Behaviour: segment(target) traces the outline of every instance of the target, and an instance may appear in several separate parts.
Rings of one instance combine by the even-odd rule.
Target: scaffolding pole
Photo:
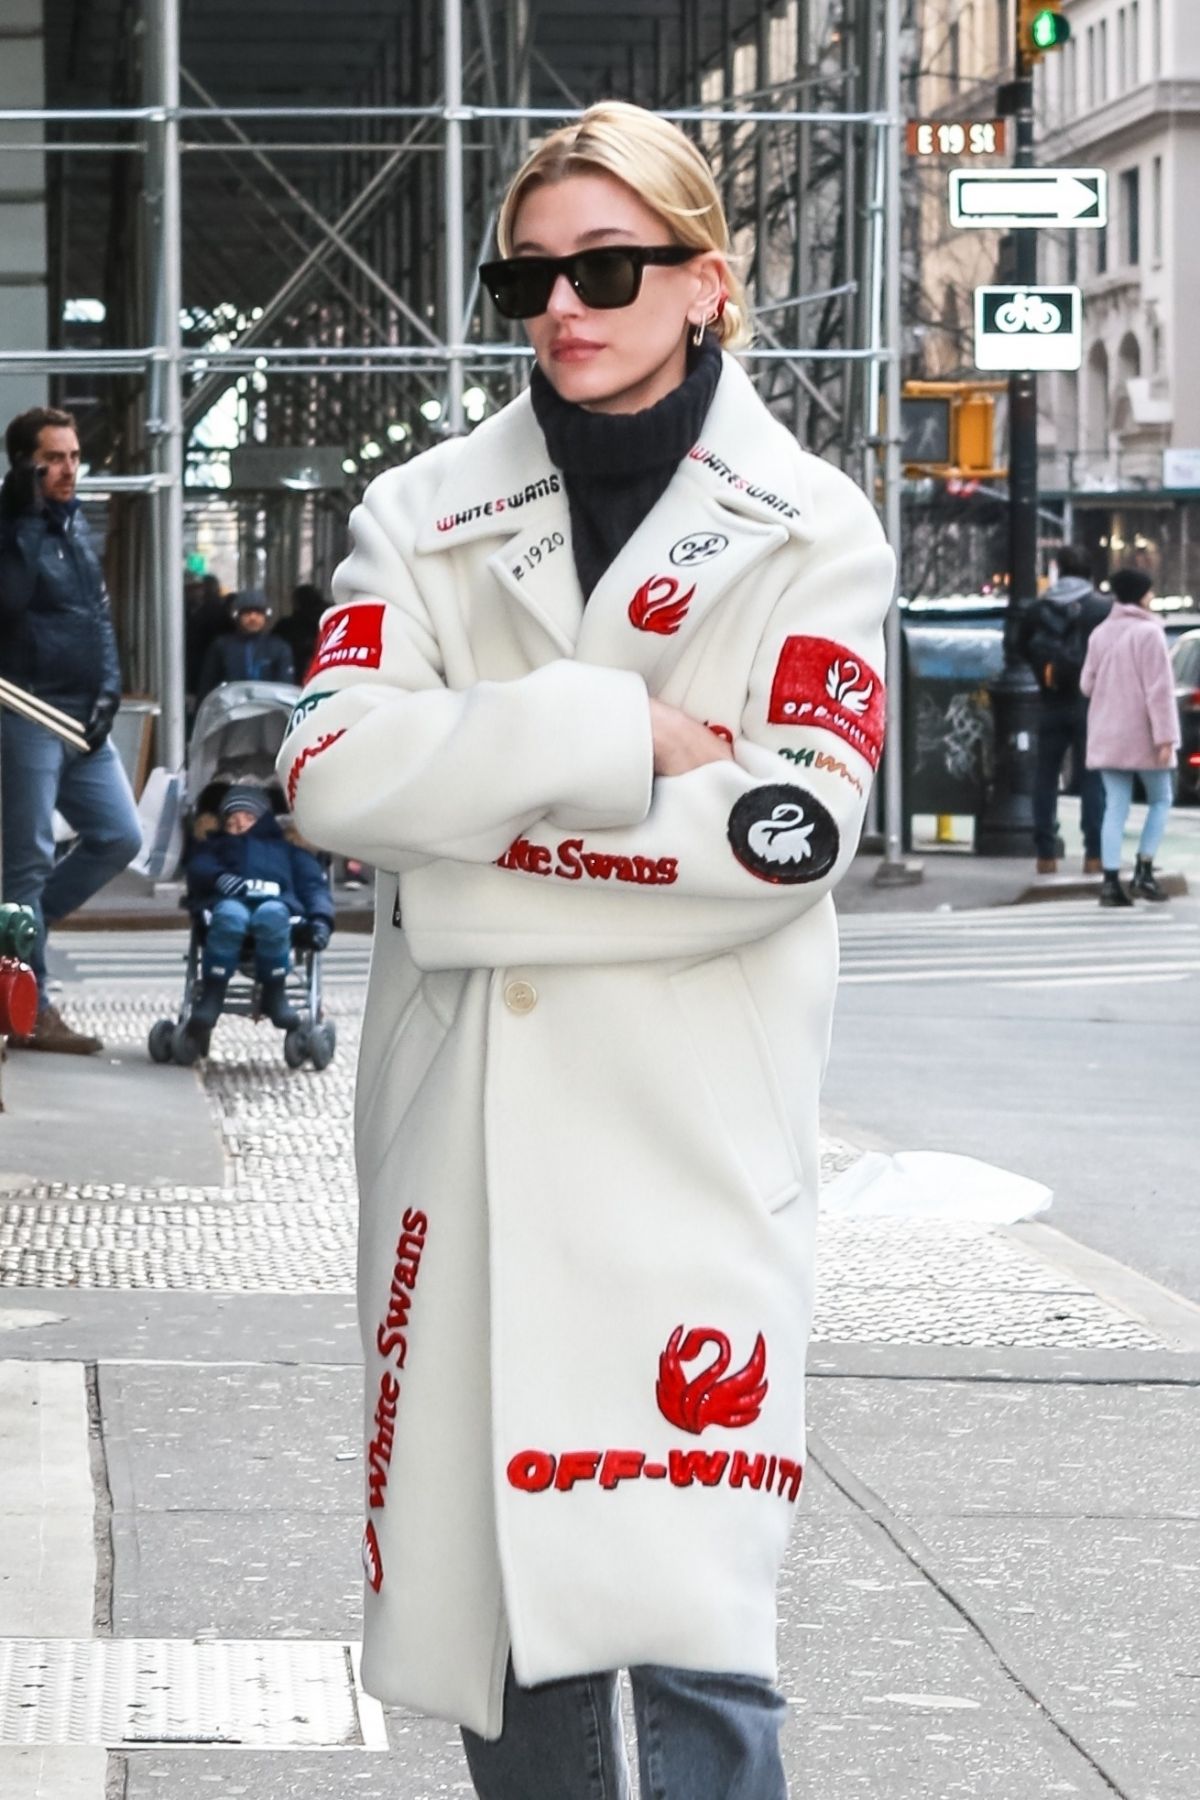
[[[883,0],[883,41],[884,107],[888,121],[883,137],[883,338],[887,353],[884,370],[883,506],[885,531],[896,556],[898,577],[901,548],[902,249],[901,176],[902,137],[900,56],[901,0]],[[889,748],[884,764],[884,858],[875,876],[880,885],[901,885],[922,879],[921,863],[905,861],[903,841],[903,719],[902,632],[898,595],[894,595],[884,629],[889,678],[887,692],[887,737]]]
[[[185,762],[186,736],[184,633],[182,578],[184,562],[183,503],[184,433],[182,399],[182,234],[179,127],[179,0],[145,0],[150,78],[161,109],[150,117],[147,129],[158,230],[151,303],[160,355],[151,363],[150,416],[147,422],[155,474],[164,478],[151,497],[154,550],[149,576],[154,589],[150,614],[154,622],[155,656],[161,710],[159,758],[168,769],[180,769]]]
[[[445,427],[448,436],[461,435],[464,429],[463,394],[463,364],[466,323],[463,317],[465,278],[464,218],[462,0],[443,0],[443,77],[445,106],[444,181],[445,226],[444,283],[444,333],[447,349],[447,395]]]

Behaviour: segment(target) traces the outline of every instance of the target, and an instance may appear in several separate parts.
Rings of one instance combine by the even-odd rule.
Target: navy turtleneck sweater
[[[716,338],[707,333],[700,347],[690,347],[687,375],[681,384],[653,406],[631,415],[592,411],[563,399],[538,367],[531,380],[531,402],[552,461],[562,473],[570,512],[574,561],[585,599],[667,488],[681,460],[698,439],[722,371],[721,350]]]

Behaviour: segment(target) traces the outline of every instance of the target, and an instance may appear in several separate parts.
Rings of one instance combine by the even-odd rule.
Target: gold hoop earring
[[[704,339],[706,327],[706,323],[702,321],[694,325],[691,335],[691,340],[694,346],[699,347],[702,345]]]

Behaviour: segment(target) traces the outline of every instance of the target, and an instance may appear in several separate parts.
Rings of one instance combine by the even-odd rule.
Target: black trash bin
[[[906,611],[903,620],[904,738],[904,811],[906,839],[910,841],[913,814],[952,814],[980,816],[993,760],[993,715],[987,687],[1004,669],[1003,610],[984,608],[951,612]]]

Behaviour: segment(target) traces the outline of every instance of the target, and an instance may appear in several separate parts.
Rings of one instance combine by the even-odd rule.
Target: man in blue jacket
[[[271,607],[264,594],[256,590],[245,590],[234,597],[229,609],[236,625],[234,631],[214,638],[205,654],[197,685],[197,699],[201,700],[217,686],[236,681],[265,681],[291,685],[296,681],[291,647],[270,629]]]
[[[220,804],[221,829],[201,841],[188,857],[188,901],[194,912],[206,911],[210,917],[202,961],[203,990],[191,1013],[188,1027],[203,1049],[223,1006],[227,986],[248,935],[253,940],[256,976],[262,985],[262,1010],[275,1026],[286,1031],[301,1022],[285,996],[293,917],[304,918],[312,946],[319,951],[328,944],[336,915],[325,872],[315,854],[285,839],[263,788],[237,784],[228,789]]]
[[[0,488],[0,675],[65,712],[82,725],[88,749],[79,752],[42,727],[4,708],[0,729],[3,899],[32,906],[38,920],[38,939],[30,958],[39,982],[39,1014],[33,1034],[13,1043],[39,1050],[87,1054],[102,1049],[101,1040],[73,1030],[48,1000],[45,960],[45,927],[80,906],[138,855],[142,842],[134,799],[120,761],[108,738],[122,693],[118,653],[105,583],[76,496],[80,451],[73,416],[58,408],[33,408],[10,421],[4,438],[10,467]],[[79,835],[72,850],[56,863],[52,821],[56,808]]]

